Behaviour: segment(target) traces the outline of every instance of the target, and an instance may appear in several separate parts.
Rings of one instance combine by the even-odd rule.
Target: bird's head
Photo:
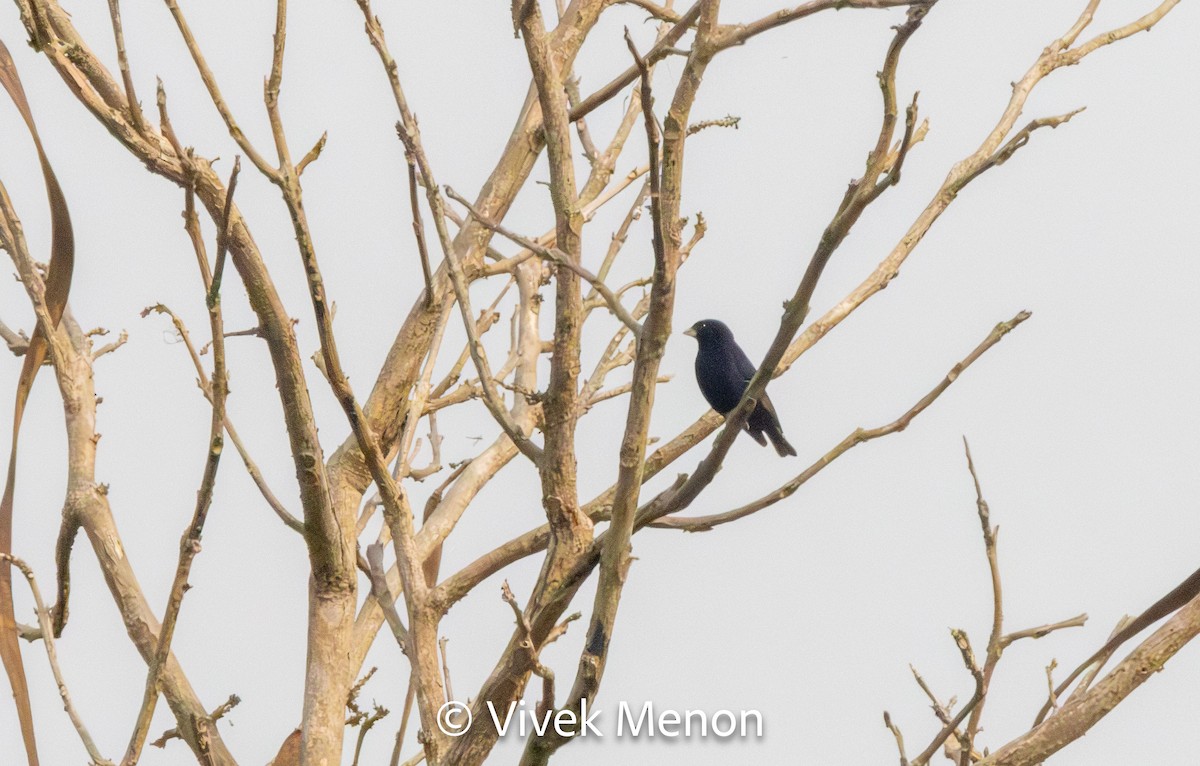
[[[719,320],[711,319],[705,319],[697,322],[682,334],[698,339],[699,343],[716,342],[732,338],[732,332],[729,327]]]

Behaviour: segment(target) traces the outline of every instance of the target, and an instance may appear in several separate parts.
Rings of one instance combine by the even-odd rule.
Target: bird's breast
[[[740,400],[747,383],[730,362],[722,358],[712,358],[708,355],[699,355],[696,360],[695,368],[697,380],[702,393],[712,408],[723,414],[734,409]]]

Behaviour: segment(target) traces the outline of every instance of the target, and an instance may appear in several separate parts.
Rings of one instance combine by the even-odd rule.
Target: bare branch
[[[536,465],[540,462],[543,450],[532,442],[514,421],[493,387],[494,378],[482,344],[479,340],[471,307],[468,287],[444,223],[444,204],[420,142],[420,135],[414,121],[413,127],[407,127],[404,122],[397,122],[397,131],[408,153],[414,157],[423,177],[428,200],[433,213],[446,264],[449,270],[455,293],[467,333],[469,352],[478,372],[483,394],[483,401],[496,421],[521,452]]]
[[[930,701],[932,710],[939,721],[944,725],[951,725],[952,719],[948,707],[942,703],[932,691],[923,677],[911,663],[910,670],[917,684]],[[955,726],[953,734],[961,749],[963,741],[963,733]]]
[[[707,129],[715,127],[720,127],[737,129],[742,118],[728,114],[725,118],[721,118],[704,120],[688,126],[687,132],[689,136],[693,135]]]
[[[227,700],[212,711],[208,718],[214,724],[228,713],[242,701],[237,694],[231,694]],[[150,744],[155,747],[163,749],[168,741],[182,737],[177,728],[172,728],[163,732],[161,736]]]
[[[1014,134],[1012,138],[981,163],[965,178],[964,183],[971,181],[987,170],[1001,165],[1008,161],[1017,151],[1028,143],[1033,132],[1042,128],[1054,129],[1068,122],[1075,116],[1084,111],[1086,107],[1082,107],[1057,116],[1034,119]]]
[[[367,558],[369,565],[371,588],[371,593],[383,610],[385,617],[402,652],[407,653],[408,634],[395,608],[395,598],[391,593],[387,583],[386,571],[383,565],[384,544],[376,543],[367,547]]]
[[[753,22],[733,25],[722,25],[716,44],[722,49],[745,44],[750,39],[765,32],[825,10],[840,10],[846,8],[879,9],[930,4],[929,0],[812,0],[789,9],[778,11]]]
[[[502,225],[483,218],[470,202],[450,188],[445,188],[447,196],[465,206],[474,218],[489,229],[518,244],[537,255],[571,271],[589,283],[602,298],[613,314],[628,327],[635,337],[641,337],[642,326],[632,317],[615,294],[601,279],[573,260],[565,253],[556,247],[544,247],[532,240],[508,230]]]
[[[401,749],[404,739],[414,700],[414,680],[411,675],[407,688],[401,721],[395,737],[395,742],[392,755],[390,761],[390,766],[398,766],[400,757]],[[423,749],[419,755],[420,760],[415,761],[418,763],[425,758],[425,754]]]
[[[555,278],[554,331],[549,377],[543,402],[544,424],[544,452],[538,466],[545,514],[552,530],[553,549],[544,571],[551,580],[560,568],[570,566],[592,541],[592,522],[579,508],[575,435],[583,317],[579,277],[574,271],[559,269]],[[538,3],[513,0],[511,14],[523,40],[542,115],[550,179],[550,197],[555,216],[556,246],[565,253],[567,262],[581,263],[583,221],[571,147],[570,124],[566,95],[563,89],[562,65],[554,56]]]
[[[0,320],[0,340],[3,340],[13,354],[18,357],[23,356],[28,348],[29,340],[23,331],[13,331]]]
[[[968,442],[964,435],[963,443],[969,471],[975,488],[977,510],[980,522],[992,587],[993,617],[982,675],[982,686],[977,703],[972,711],[966,727],[963,751],[960,762],[961,766],[968,766],[970,753],[973,747],[993,674],[1004,649],[1002,638],[1003,618],[1003,600],[1001,580],[996,547],[997,529],[991,526],[989,506],[984,498]]]
[[[104,345],[94,351],[92,355],[93,361],[98,359],[105,355],[115,351],[127,343],[128,339],[128,335],[126,331],[122,330],[117,339],[117,340]]]
[[[1086,692],[1075,697],[1039,726],[1013,740],[980,762],[980,766],[1030,766],[1041,763],[1067,745],[1079,738],[1137,688],[1161,669],[1172,656],[1200,633],[1200,598],[1194,598],[1167,622],[1144,641],[1124,660]]]
[[[298,176],[303,174],[309,165],[319,158],[326,144],[328,136],[328,132],[323,132],[321,136],[313,146],[296,165],[296,172]]]
[[[176,0],[163,0],[176,23],[178,29],[214,104],[232,137],[242,151],[265,176],[273,180],[279,177],[279,171],[270,165],[264,157],[256,150],[235,119],[221,92],[214,76]]]
[[[1088,690],[1096,678],[1115,652],[1115,650],[1110,650],[1101,654],[1098,658],[1083,675],[1079,682],[1068,697],[1068,701]],[[1110,640],[1120,634],[1132,623],[1134,618],[1129,615],[1124,615],[1118,621],[1109,636]],[[1052,698],[1056,698],[1053,687],[1051,691]]]
[[[502,600],[510,606],[515,615],[519,633],[523,636],[518,644],[528,655],[533,674],[541,678],[543,682],[543,693],[537,709],[538,716],[542,716],[555,708],[555,676],[552,670],[540,662],[540,651],[566,633],[570,623],[580,618],[581,614],[577,612],[570,615],[547,634],[540,644],[535,644],[534,630],[529,620],[517,602],[506,580],[502,585]]]
[[[419,254],[425,285],[425,296],[427,308],[433,308],[437,298],[433,286],[433,280],[422,219],[419,208],[416,157],[410,153],[406,152],[413,231]]]
[[[671,23],[676,24],[681,21],[681,17],[679,13],[674,11],[668,5],[660,5],[649,0],[612,0],[616,4],[625,4],[637,6],[648,12],[652,18]]]
[[[899,760],[900,766],[910,766],[906,755],[903,736],[900,730],[892,721],[890,714],[884,710],[883,717],[885,726],[889,729],[894,736],[899,754]]]
[[[287,527],[303,535],[304,522],[294,516],[282,503],[271,489],[257,464],[250,455],[227,413],[224,424],[226,433],[238,452],[251,478],[271,509]],[[162,304],[157,304],[142,310],[142,317],[146,316],[150,312],[165,314],[170,318],[180,339],[188,353],[197,374],[199,387],[204,396],[211,402],[212,390],[207,374],[199,357],[205,350],[196,351],[187,328],[180,317],[168,307]],[[226,332],[226,338],[242,334]]]
[[[215,265],[212,272],[211,281],[206,297],[206,304],[211,307],[219,301],[219,295],[221,287],[230,233],[230,228],[233,215],[233,199],[240,171],[240,155],[235,160],[228,184],[222,218],[218,231],[217,247]],[[216,344],[214,334],[214,349]]]
[[[439,639],[438,644],[441,657],[443,672],[444,676],[446,700],[452,702],[455,698],[452,689],[449,666],[447,657],[446,648],[449,639],[443,636]]]
[[[951,634],[961,654],[964,664],[975,681],[975,689],[971,698],[943,728],[922,753],[912,760],[912,766],[925,766],[949,736],[956,733],[957,729],[982,699],[984,692],[984,681],[983,674],[977,664],[969,639],[964,631],[952,628]]]
[[[584,99],[571,109],[569,116],[572,121],[579,120],[587,116],[592,111],[618,94],[625,88],[637,80],[640,74],[637,65],[632,65],[622,73],[598,90]],[[648,64],[656,63],[671,54],[674,45],[693,27],[700,16],[702,0],[697,0],[656,43],[643,57]]]
[[[115,40],[119,66],[126,95],[130,122],[139,133],[144,133],[146,129],[144,118],[135,91],[126,52],[119,6],[119,0],[108,0],[109,12]]]
[[[1075,627],[1084,627],[1089,616],[1085,613],[1068,619],[1006,634],[1001,637],[1000,643],[1002,649],[1019,640],[1027,638],[1039,639],[1059,630]]]

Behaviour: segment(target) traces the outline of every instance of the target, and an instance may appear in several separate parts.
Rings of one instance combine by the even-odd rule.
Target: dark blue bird
[[[735,409],[756,370],[755,366],[736,342],[729,327],[720,321],[709,319],[699,321],[683,333],[698,340],[698,350],[695,362],[696,378],[702,393],[712,408],[724,416]],[[768,396],[764,392],[746,422],[745,429],[759,444],[765,446],[768,438],[780,456],[798,454],[784,437],[775,409]]]

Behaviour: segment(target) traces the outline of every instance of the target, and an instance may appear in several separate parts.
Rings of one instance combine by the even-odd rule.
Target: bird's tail
[[[777,428],[773,428],[765,429],[764,432],[780,457],[797,455],[796,451],[783,435],[781,429]]]
[[[748,423],[745,427],[745,431],[761,446],[767,446],[767,440],[764,436],[762,430],[753,430]]]

